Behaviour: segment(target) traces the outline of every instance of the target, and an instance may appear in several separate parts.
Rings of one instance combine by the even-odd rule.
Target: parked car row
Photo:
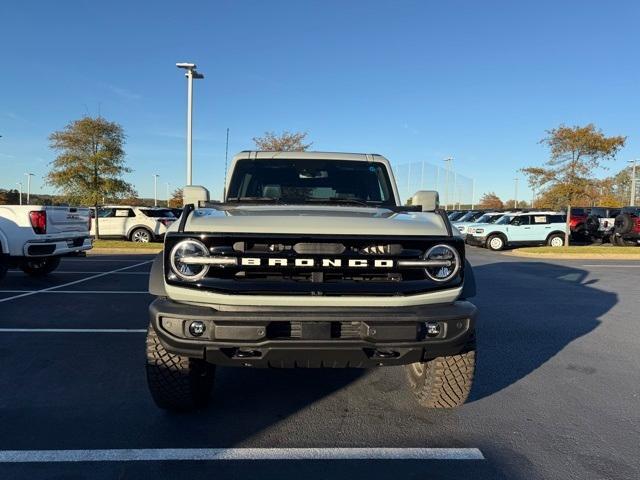
[[[508,246],[535,245],[564,246],[567,229],[566,212],[540,211],[522,209],[515,211],[485,211],[481,210],[455,211],[448,214],[450,220],[469,244],[485,247],[494,250],[500,250]],[[570,240],[582,243],[586,240],[605,242],[609,241],[616,246],[631,246],[640,245],[640,207],[613,208],[609,207],[572,208],[569,223]]]
[[[90,214],[88,208],[23,205],[0,205],[0,278],[4,277],[9,268],[19,268],[30,276],[42,276],[55,270],[59,266],[61,256],[86,251],[92,248],[92,239],[89,232]]]
[[[468,244],[487,248],[493,250],[498,251],[510,246],[546,245],[557,247],[565,245],[566,228],[566,216],[561,213],[549,211],[533,211],[531,212],[520,212],[498,213],[490,215],[484,223],[475,223],[464,227],[466,233],[461,232]],[[458,225],[454,222],[454,226]]]

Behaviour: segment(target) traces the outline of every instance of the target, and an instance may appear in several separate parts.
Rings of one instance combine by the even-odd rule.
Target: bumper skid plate
[[[228,366],[279,367],[366,367],[407,364],[445,355],[453,355],[463,351],[474,333],[476,310],[474,305],[466,301],[458,301],[451,304],[398,308],[336,308],[330,309],[268,308],[222,311],[211,308],[181,304],[159,297],[150,306],[151,322],[165,348],[170,352],[196,358],[203,358],[214,364]]]

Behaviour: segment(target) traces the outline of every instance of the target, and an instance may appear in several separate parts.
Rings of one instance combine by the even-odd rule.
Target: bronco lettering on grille
[[[330,258],[322,258],[318,259],[308,258],[296,258],[292,259],[286,258],[270,258],[248,257],[244,257],[240,259],[241,266],[256,267],[270,267],[274,268],[281,267],[294,267],[305,268],[314,267],[337,268],[343,267],[354,268],[392,268],[394,265],[394,261],[390,259],[350,259]]]

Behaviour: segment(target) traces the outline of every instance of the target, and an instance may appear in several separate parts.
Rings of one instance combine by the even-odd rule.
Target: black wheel
[[[148,229],[144,228],[137,228],[131,232],[130,239],[131,241],[137,243],[148,243],[152,241],[153,237],[152,233]]]
[[[560,234],[553,234],[548,237],[547,241],[547,245],[553,247],[560,247],[564,246],[565,242],[565,238],[564,235]]]
[[[146,373],[149,390],[157,406],[163,409],[175,411],[187,411],[205,407],[209,401],[214,381],[215,371],[215,366],[207,363],[203,360],[191,358],[167,352],[160,342],[156,332],[150,324],[148,330],[146,344]]]
[[[30,276],[37,277],[46,275],[54,271],[59,265],[62,257],[57,256],[55,257],[49,257],[29,259],[22,262],[20,266],[21,270],[26,274]]]
[[[499,251],[504,249],[506,245],[504,238],[500,235],[492,235],[487,238],[486,244],[487,248],[494,251]]]
[[[439,357],[425,362],[418,362],[405,366],[410,387],[416,397],[419,404],[428,408],[452,408],[460,406],[465,403],[471,390],[475,370],[476,356],[476,349],[475,338],[471,338],[464,352],[456,355]]]

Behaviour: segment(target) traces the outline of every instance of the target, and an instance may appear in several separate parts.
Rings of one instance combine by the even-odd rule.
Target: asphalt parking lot
[[[146,291],[151,256],[94,256],[64,259],[59,270],[45,279],[32,279],[14,270],[0,284],[0,478],[106,478],[375,478],[640,479],[638,440],[640,436],[640,281],[640,262],[530,260],[469,248],[478,284],[478,372],[470,403],[454,411],[421,410],[405,388],[404,370],[395,367],[369,371],[219,369],[212,408],[195,414],[171,415],[156,409],[147,392],[143,363],[147,308],[152,298]],[[171,452],[181,449],[260,447],[338,449],[358,447],[389,449],[428,448],[477,449],[482,459],[253,460],[197,461],[171,461]],[[11,451],[68,451],[154,448],[156,458],[139,461],[14,463]]]

